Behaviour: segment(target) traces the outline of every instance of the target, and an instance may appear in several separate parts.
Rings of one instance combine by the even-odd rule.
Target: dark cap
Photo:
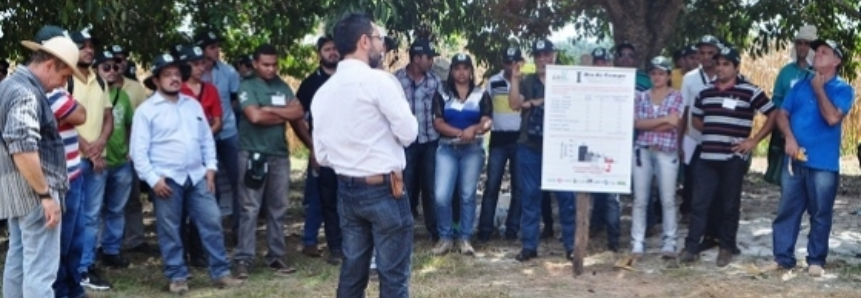
[[[129,54],[129,52],[123,47],[119,45],[113,45],[110,50],[111,50],[112,53],[116,55],[121,55],[128,56]]]
[[[592,50],[591,54],[593,61],[598,60],[610,61],[610,55],[608,51],[604,48],[603,47],[599,47]]]
[[[620,54],[621,50],[626,48],[632,50],[630,51],[636,52],[636,49],[634,45],[630,42],[626,40],[622,42],[614,47],[614,52],[618,54],[619,52]]]
[[[384,40],[384,45],[386,48],[386,52],[389,52],[397,48],[398,46],[398,41],[393,38],[389,36],[385,36],[383,42]]]
[[[452,57],[452,63],[451,61],[450,69],[454,68],[456,65],[465,64],[471,67],[474,67],[473,62],[471,58],[472,57],[467,54],[463,53],[458,53]]]
[[[704,35],[704,36],[700,38],[696,45],[698,47],[705,45],[709,45],[714,46],[719,48],[723,47],[721,42],[717,37],[710,35]]]
[[[433,57],[440,56],[431,42],[425,39],[418,39],[414,41],[410,47],[409,53],[411,57],[412,55],[423,54]]]
[[[663,56],[655,56],[650,62],[649,66],[649,70],[656,69],[660,69],[668,72],[672,70],[672,66],[671,61],[667,58]]]
[[[72,38],[71,37],[67,30],[61,28],[53,25],[46,25],[41,28],[36,34],[33,41],[40,44],[52,38],[57,37],[63,36]]]
[[[116,57],[112,51],[106,50],[103,50],[99,51],[95,51],[94,56],[93,65],[96,66],[103,63],[108,61],[113,60],[116,62],[119,62],[119,58]]]
[[[198,46],[192,46],[194,47],[188,46],[190,47],[184,47],[181,51],[179,60],[182,62],[189,62],[202,60],[205,57],[202,49]]]
[[[504,53],[503,54],[503,61],[507,63],[511,62],[515,62],[524,61],[524,59],[522,55],[522,51],[518,48],[514,47],[509,47],[511,48],[506,49]]]
[[[732,62],[737,65],[740,64],[741,60],[741,56],[738,50],[733,47],[727,46],[720,46],[719,48],[719,52],[715,57],[715,59],[722,57]]]
[[[696,54],[698,53],[698,49],[697,45],[688,45],[683,51],[683,57],[691,55]]]
[[[219,35],[212,31],[204,31],[197,34],[194,39],[194,44],[203,48],[213,44],[219,43],[223,40]]]
[[[238,63],[242,65],[252,65],[253,57],[253,55],[251,54],[246,54],[248,55],[243,55],[238,58]]]
[[[169,51],[169,54],[173,56],[175,60],[181,60],[182,53],[183,53],[185,48],[188,48],[193,46],[191,45],[180,44],[176,44],[171,47]]]
[[[144,79],[144,84],[147,88],[152,90],[156,90],[156,87],[153,81],[154,77],[158,76],[160,73],[160,71],[169,66],[180,66],[180,61],[174,58],[174,56],[170,54],[160,54],[154,58],[151,64],[151,71],[152,75],[145,80]]]
[[[96,46],[100,44],[100,43],[99,39],[94,37],[89,34],[89,30],[82,30],[75,32],[71,33],[71,39],[78,45],[79,49],[83,48],[84,44],[87,40],[91,41],[94,46]]]
[[[810,45],[813,50],[815,50],[819,47],[824,45],[829,47],[834,51],[835,55],[839,57],[842,60],[844,57],[844,53],[841,46],[836,42],[832,40],[825,40],[820,39],[813,41]]]
[[[532,54],[535,55],[546,52],[555,52],[556,50],[554,44],[548,39],[542,39],[534,42],[532,46]]]

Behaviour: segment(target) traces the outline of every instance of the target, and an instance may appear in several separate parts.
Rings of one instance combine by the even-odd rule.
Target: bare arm
[[[777,127],[787,140],[796,140],[790,126],[788,115],[788,111],[781,109],[776,112],[777,114],[773,116],[776,118],[776,123]]]
[[[243,113],[252,124],[259,125],[270,126],[275,125],[282,124],[287,121],[281,117],[273,112],[264,110],[264,109],[257,105],[250,105],[244,108]]]
[[[286,106],[282,107],[277,107],[269,106],[262,108],[265,110],[276,115],[282,119],[282,121],[290,121],[299,120],[303,119],[304,115],[304,110],[301,105],[297,101],[293,101]]]
[[[217,134],[218,133],[222,130],[223,125],[223,121],[221,117],[213,117],[210,122],[210,129],[213,135]]]
[[[73,112],[66,117],[66,118],[61,121],[61,124],[68,124],[74,126],[83,125],[86,119],[86,110],[83,105],[78,104]]]
[[[697,129],[697,130],[702,131],[704,127],[703,120],[702,118],[698,117],[693,117],[692,120],[692,126]]]
[[[752,139],[757,143],[759,143],[763,139],[769,135],[770,135],[775,126],[776,119],[781,112],[774,110],[767,114],[767,119],[763,127],[756,133]]]
[[[454,127],[446,123],[445,120],[440,117],[436,117],[433,121],[434,128],[442,135],[448,137],[458,137],[462,132],[462,130]]]
[[[294,132],[303,144],[308,148],[310,152],[313,152],[313,141],[307,125],[305,121],[301,120],[293,120],[289,122]]]
[[[48,186],[41,168],[41,162],[37,151],[31,152],[22,152],[13,154],[13,160],[18,170],[28,183],[32,189],[33,189],[38,193],[45,193],[49,191],[49,187]]]
[[[845,114],[845,112],[839,110],[831,101],[823,88],[814,88],[814,92],[816,96],[819,109],[821,114],[823,118],[828,124],[830,126],[839,125]]]

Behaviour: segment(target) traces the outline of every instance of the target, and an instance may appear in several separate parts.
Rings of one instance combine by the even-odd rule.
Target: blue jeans
[[[619,248],[621,212],[620,199],[618,194],[598,193],[593,193],[591,196],[593,204],[596,208],[593,209],[593,219],[597,218],[597,219],[601,226],[606,226],[608,246],[611,250],[618,250]],[[604,213],[598,214],[595,213],[600,211]],[[601,205],[601,209],[596,207]]]
[[[85,229],[81,235],[83,243],[81,262],[78,267],[78,272],[87,272],[89,267],[95,264],[95,255],[100,222],[100,217],[103,206],[106,185],[108,174],[108,170],[106,169],[99,173],[95,173],[92,162],[88,160],[81,160],[82,175],[84,180],[84,197],[82,207],[82,211],[84,214],[84,221]]]
[[[78,268],[81,258],[83,242],[80,236],[84,229],[84,215],[81,211],[82,205],[84,199],[83,192],[83,177],[80,176],[70,180],[70,187],[64,199],[65,209],[62,218],[60,251],[60,262],[56,280],[53,285],[55,293],[55,297],[60,298],[68,297],[72,298],[84,296],[85,292],[84,288],[80,285],[81,277]]]
[[[344,179],[339,177],[338,190],[338,210],[343,237],[344,261],[341,268],[337,293],[337,298],[356,298],[365,297],[365,292],[369,279],[370,262],[376,248],[376,262],[380,284],[379,290],[381,297],[404,298],[409,297],[409,287],[411,264],[411,257],[413,249],[413,233],[414,220],[406,193],[400,198],[393,197],[388,176],[383,184],[367,185],[360,180]]]
[[[180,226],[183,219],[183,213],[185,209],[192,222],[198,229],[201,240],[208,259],[210,278],[214,280],[230,274],[229,267],[220,220],[220,212],[214,194],[208,191],[205,178],[194,185],[190,177],[181,185],[171,179],[165,179],[167,186],[171,188],[172,193],[170,197],[166,198],[159,197],[151,190],[149,194],[154,204],[157,228],[157,236],[164,266],[164,273],[170,281],[186,280],[188,276],[188,271],[183,254],[183,244],[180,234]]]
[[[305,213],[305,219],[303,229],[303,233],[302,242],[304,246],[316,246],[318,243],[317,239],[319,230],[323,223],[322,208],[319,192],[319,173],[314,173],[310,165],[309,164],[307,171],[304,193],[303,205]]]
[[[42,206],[39,205],[28,213],[20,217],[8,219],[9,241],[3,276],[3,297],[26,298],[42,298],[55,296],[52,286],[56,279],[61,257],[61,231],[62,225],[49,229],[45,228],[46,220]],[[56,193],[52,193],[53,198],[61,197]],[[34,195],[32,200],[38,200]]]
[[[777,216],[773,223],[773,252],[776,262],[786,268],[793,268],[796,264],[794,250],[800,230],[801,219],[806,210],[810,217],[810,229],[807,248],[808,253],[807,264],[824,266],[829,248],[829,237],[832,226],[833,208],[839,183],[839,173],[809,168],[800,163],[793,161],[794,174],[790,175],[786,166],[783,167],[781,178],[781,199],[779,204]]]
[[[506,236],[516,237],[520,227],[520,202],[515,181],[517,180],[518,174],[516,167],[517,143],[490,148],[487,169],[487,177],[484,194],[482,200],[479,221],[479,233],[480,237],[488,237],[493,233],[494,223],[496,215],[497,204],[501,188],[502,180],[507,163],[508,163],[511,182],[511,196],[505,226],[505,230]]]
[[[456,238],[460,240],[469,240],[473,233],[476,210],[476,205],[475,201],[478,181],[482,170],[485,157],[484,150],[481,143],[475,142],[467,144],[456,144],[440,143],[437,150],[436,163],[436,174],[435,198],[438,232],[441,240],[452,240]],[[453,228],[452,209],[452,198],[456,183],[461,201],[459,228],[456,236]]]
[[[542,156],[539,150],[522,145],[518,149],[518,169],[520,173],[518,188],[520,192],[522,214],[521,215],[521,238],[523,250],[537,251],[539,241],[542,197],[542,191],[540,185]],[[562,230],[562,241],[567,253],[574,250],[574,241],[576,210],[573,192],[554,192],[558,201],[559,217]]]
[[[224,139],[219,139],[215,141],[216,146],[216,150],[219,168],[219,174],[226,175],[228,181],[231,188],[231,191],[229,195],[222,197],[220,194],[228,191],[221,189],[217,190],[219,200],[227,199],[232,200],[229,205],[232,205],[232,226],[234,233],[239,230],[240,206],[240,200],[238,188],[239,174],[239,156],[238,135],[232,137]],[[220,205],[228,205],[223,203]],[[237,118],[240,116],[237,113]]]
[[[407,191],[411,207],[412,212],[414,216],[418,214],[418,205],[421,203],[425,226],[432,239],[438,238],[437,223],[435,211],[435,197],[433,193],[435,186],[435,163],[438,140],[420,144],[416,142],[405,149],[406,161],[406,167],[403,173],[405,187]]]
[[[119,254],[122,246],[123,236],[125,225],[125,206],[129,198],[132,186],[133,179],[132,168],[131,164],[127,162],[119,166],[109,169],[105,189],[103,219],[104,223],[102,237],[102,248],[104,254],[113,255]]]

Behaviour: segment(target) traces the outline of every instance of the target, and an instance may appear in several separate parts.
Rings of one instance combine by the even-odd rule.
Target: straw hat
[[[52,38],[40,44],[32,41],[21,41],[22,45],[33,51],[43,51],[48,53],[60,60],[71,68],[75,77],[82,81],[86,81],[86,77],[77,69],[77,65],[79,57],[79,51],[77,45],[68,37],[61,36]]]

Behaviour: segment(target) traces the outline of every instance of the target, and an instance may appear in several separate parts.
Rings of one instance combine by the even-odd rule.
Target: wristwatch
[[[43,193],[37,193],[38,197],[41,199],[53,199],[53,197],[51,195],[50,190]]]

